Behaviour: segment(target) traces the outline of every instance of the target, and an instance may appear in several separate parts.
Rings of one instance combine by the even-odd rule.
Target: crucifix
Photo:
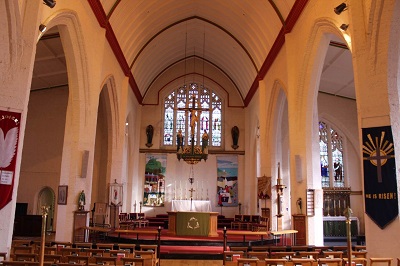
[[[188,112],[190,112],[190,118],[189,116],[190,122],[191,132],[190,132],[192,139],[192,143],[195,133],[196,122],[197,124],[199,121],[199,116],[201,116],[202,111],[209,111],[209,108],[201,108],[200,102],[198,103],[198,107],[196,107],[196,96],[194,95],[192,95],[192,100],[191,107],[179,108],[178,109],[178,110],[182,110]]]

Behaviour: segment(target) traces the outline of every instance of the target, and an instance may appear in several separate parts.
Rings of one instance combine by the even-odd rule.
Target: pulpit
[[[218,212],[180,212],[170,211],[172,212],[167,212],[169,224],[168,229],[169,229],[168,233],[172,235],[182,235],[201,236],[205,236],[214,237],[218,236],[217,229],[217,222]]]

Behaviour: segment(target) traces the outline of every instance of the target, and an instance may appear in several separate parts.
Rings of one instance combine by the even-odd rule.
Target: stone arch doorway
[[[55,208],[55,194],[53,189],[49,187],[45,187],[40,190],[40,191],[38,195],[37,206],[37,214],[42,216],[42,212],[41,207],[44,206],[49,206],[47,221],[46,226],[46,231],[53,231],[53,224]]]

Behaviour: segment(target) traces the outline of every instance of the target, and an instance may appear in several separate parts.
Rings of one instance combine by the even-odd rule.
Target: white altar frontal
[[[211,212],[212,210],[211,206],[211,202],[208,200],[172,200],[172,204],[171,211],[174,212]]]

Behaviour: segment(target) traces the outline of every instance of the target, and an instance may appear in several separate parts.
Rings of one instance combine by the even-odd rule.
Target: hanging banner
[[[365,206],[367,215],[382,229],[395,219],[397,218],[398,214],[397,184],[396,179],[395,157],[392,133],[390,125],[385,127],[365,128],[362,129],[363,141],[363,154],[364,184]]]
[[[144,185],[144,189],[143,206],[156,206],[160,207],[164,206],[165,196],[165,180],[166,166],[167,156],[164,154],[146,154],[145,179]]]
[[[231,207],[238,206],[238,161],[237,156],[217,156],[217,200],[218,206]]]
[[[0,209],[7,205],[11,200],[13,191],[16,162],[19,134],[21,114],[19,113],[4,111],[0,110]]]

